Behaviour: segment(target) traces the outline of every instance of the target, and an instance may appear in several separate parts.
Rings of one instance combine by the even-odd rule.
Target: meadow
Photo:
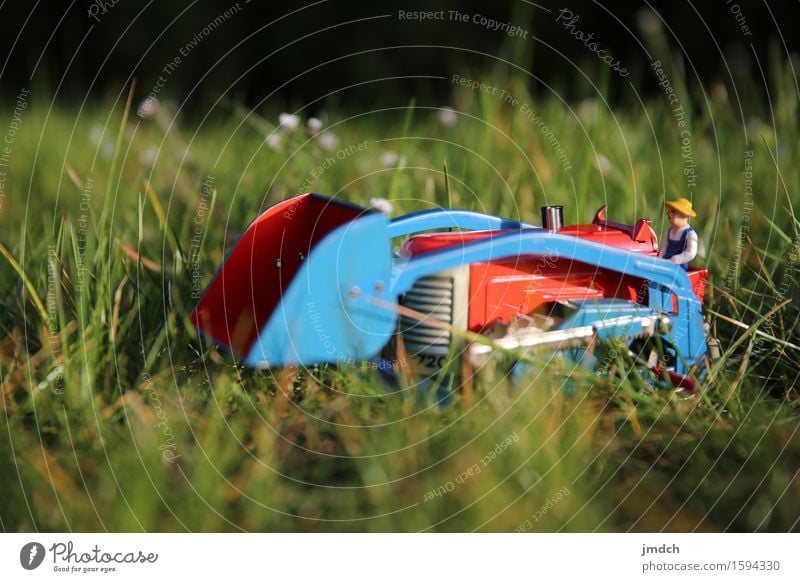
[[[323,127],[308,126],[309,108],[288,106],[282,127],[275,107],[250,108],[224,99],[205,115],[186,115],[177,102],[138,102],[142,88],[88,104],[54,102],[34,89],[21,106],[5,105],[0,120],[18,120],[4,159],[0,221],[0,371],[4,406],[0,419],[0,529],[17,531],[798,531],[800,522],[799,266],[800,149],[797,90],[788,70],[768,80],[769,105],[719,86],[691,90],[670,71],[677,103],[662,93],[610,104],[602,94],[567,104],[554,93],[531,94],[525,79],[503,70],[479,79],[497,93],[455,83],[450,111],[421,100],[349,115],[334,104],[314,104]],[[376,196],[390,201],[393,215],[440,206],[462,207],[538,223],[538,208],[545,203],[565,205],[565,223],[588,223],[599,206],[609,204],[609,219],[627,223],[646,215],[663,236],[663,199],[691,195],[699,216],[694,222],[702,243],[696,263],[711,270],[704,315],[723,348],[697,395],[650,387],[623,351],[603,375],[572,367],[560,356],[542,354],[521,378],[509,375],[509,356],[497,356],[476,373],[468,391],[455,383],[451,405],[441,407],[401,377],[401,392],[388,392],[380,371],[364,365],[256,371],[244,368],[195,332],[187,318],[197,298],[245,227],[266,207],[307,190],[366,205]]]

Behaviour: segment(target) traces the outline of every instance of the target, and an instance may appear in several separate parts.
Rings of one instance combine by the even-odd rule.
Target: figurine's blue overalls
[[[684,252],[685,248],[686,239],[689,233],[694,232],[693,228],[690,227],[683,230],[679,239],[674,240],[669,237],[669,230],[667,233],[667,247],[663,257],[665,259],[669,259]],[[680,265],[684,270],[688,271],[688,263],[684,263]]]

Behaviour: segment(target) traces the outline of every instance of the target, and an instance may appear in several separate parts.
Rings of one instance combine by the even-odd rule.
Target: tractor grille
[[[406,294],[402,302],[404,306],[449,324],[453,324],[453,293],[454,283],[452,277],[439,275],[420,278]],[[400,328],[403,335],[403,340],[408,353],[413,356],[418,354],[447,355],[451,341],[451,333],[437,328],[428,323],[404,316],[400,316]]]

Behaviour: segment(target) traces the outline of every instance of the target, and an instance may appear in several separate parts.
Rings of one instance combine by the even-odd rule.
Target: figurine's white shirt
[[[668,259],[672,262],[678,264],[687,263],[694,259],[697,254],[698,246],[698,236],[694,230],[687,235],[683,252]],[[662,244],[661,250],[662,256],[666,251],[669,238],[674,241],[680,239],[684,230],[691,227],[688,225],[675,231],[674,228],[669,228]]]

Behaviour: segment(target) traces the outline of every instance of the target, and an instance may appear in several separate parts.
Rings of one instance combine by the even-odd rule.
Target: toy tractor
[[[618,337],[633,348],[645,338],[657,338],[666,357],[659,362],[648,356],[646,365],[669,377],[674,385],[694,389],[696,377],[701,377],[707,350],[702,308],[707,270],[684,269],[659,257],[657,238],[646,218],[630,226],[607,221],[603,206],[588,225],[563,226],[562,207],[548,205],[542,209],[542,227],[465,210],[443,209],[418,212],[390,220],[385,214],[314,194],[303,194],[270,207],[251,224],[219,270],[191,315],[197,329],[241,358],[246,365],[256,367],[345,363],[378,357],[387,345],[402,344],[418,374],[434,374],[442,367],[455,341],[470,331],[493,339],[493,343],[474,342],[464,347],[467,358],[479,366],[496,346],[522,350],[542,347],[582,354],[592,343]],[[395,253],[391,243],[403,237],[407,237]],[[403,342],[391,342],[398,333]]]

